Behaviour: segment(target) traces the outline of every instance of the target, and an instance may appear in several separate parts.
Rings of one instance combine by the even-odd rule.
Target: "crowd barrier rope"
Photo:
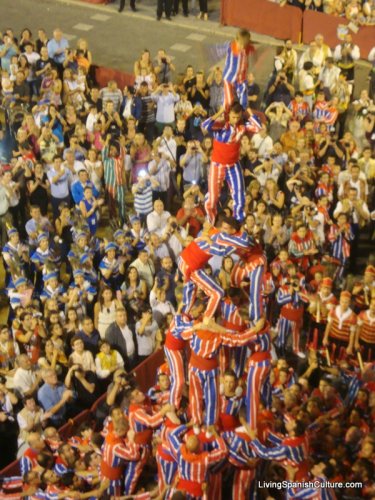
[[[164,349],[159,349],[137,366],[132,372],[134,374],[140,389],[145,392],[155,383],[158,368],[164,361]],[[103,394],[92,406],[91,408],[83,411],[73,418],[69,420],[59,429],[59,433],[63,441],[67,440],[78,427],[82,423],[95,418],[95,411],[99,404],[105,400],[107,394]],[[0,471],[0,477],[20,476],[19,459],[17,459]]]

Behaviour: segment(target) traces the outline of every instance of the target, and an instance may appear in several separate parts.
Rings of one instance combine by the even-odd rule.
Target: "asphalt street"
[[[61,27],[73,48],[80,37],[87,38],[96,64],[132,72],[134,62],[144,49],[148,48],[154,57],[158,48],[163,48],[173,57],[177,72],[183,72],[187,64],[192,64],[195,69],[202,69],[206,71],[218,61],[215,48],[234,36],[235,28],[221,26],[219,22],[219,0],[209,0],[209,22],[204,22],[196,18],[198,0],[189,0],[191,13],[188,18],[178,15],[171,20],[156,21],[156,0],[137,0],[138,12],[134,13],[130,11],[128,0],[124,12],[120,14],[117,12],[119,0],[107,5],[95,5],[75,0],[0,0],[0,30],[11,26],[18,35],[25,26],[36,32],[39,27],[44,27],[50,36],[55,27]],[[256,63],[254,72],[258,83],[262,86],[267,82],[271,71],[275,47],[281,43],[273,38],[252,34],[253,40],[261,46],[261,56]],[[356,88],[358,89],[367,85],[368,68],[362,65],[357,69]]]

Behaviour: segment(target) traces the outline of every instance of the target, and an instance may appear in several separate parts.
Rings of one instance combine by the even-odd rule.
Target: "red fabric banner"
[[[282,39],[286,39],[290,38],[296,44],[299,40],[302,24],[302,11],[297,8],[289,6],[282,7],[269,1],[263,0],[222,0],[221,5],[221,20],[222,24],[241,27],[259,33]]]

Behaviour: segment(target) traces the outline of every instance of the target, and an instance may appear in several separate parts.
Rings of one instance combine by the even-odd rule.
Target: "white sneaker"
[[[306,355],[302,352],[300,351],[296,353],[299,358],[304,359],[306,358]]]

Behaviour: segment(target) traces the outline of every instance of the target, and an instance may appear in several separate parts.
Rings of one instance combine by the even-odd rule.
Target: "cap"
[[[115,231],[113,237],[114,235],[114,239],[116,239],[122,236],[125,236],[125,234],[124,230],[120,229],[119,229]]]
[[[58,278],[58,272],[56,271],[52,271],[43,275],[43,281],[46,282],[52,279]]]
[[[87,233],[84,232],[84,231],[80,231],[76,233],[75,239],[77,242],[80,238],[85,237],[85,238],[87,237]]]
[[[82,276],[84,276],[84,272],[82,270],[78,269],[77,269],[73,271],[73,277]]]
[[[109,242],[105,247],[105,253],[106,253],[111,250],[117,250],[118,247],[117,246],[114,242]]]
[[[345,290],[346,291],[342,291],[340,295],[340,298],[347,298],[351,299],[351,293],[349,291]]]
[[[136,216],[138,215],[134,215],[130,217],[130,221],[132,225],[134,223],[136,222],[140,222],[140,217]]]
[[[332,288],[333,284],[333,282],[331,278],[327,277],[325,279],[324,277],[322,281],[321,282],[321,287],[323,287]]]
[[[15,282],[14,284],[16,288],[17,288],[25,284],[27,284],[27,281],[25,277],[19,277]]]
[[[15,234],[18,234],[18,230],[16,228],[12,227],[8,229],[7,233],[8,237],[10,237]]]
[[[370,275],[375,276],[375,267],[372,265],[368,265],[365,270],[365,275],[366,273],[368,274],[372,274]]]
[[[43,232],[39,234],[37,239],[38,243],[45,239],[47,239],[48,241],[49,236],[47,232]]]

